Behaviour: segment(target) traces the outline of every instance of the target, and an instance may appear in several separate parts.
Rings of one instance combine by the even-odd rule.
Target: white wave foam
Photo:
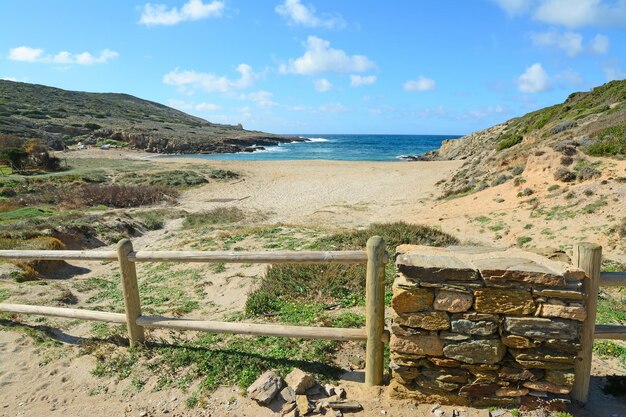
[[[304,138],[306,139],[310,142],[328,142],[329,140],[325,138]]]

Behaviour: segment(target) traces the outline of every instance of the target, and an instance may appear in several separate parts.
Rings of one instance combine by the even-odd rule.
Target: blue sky
[[[584,91],[613,79],[626,79],[626,0],[440,0],[375,2],[363,0],[178,0],[146,2],[122,0],[67,0],[63,1],[7,0],[0,2],[0,78],[43,84],[73,90],[126,93],[165,104],[218,123],[242,123],[245,128],[281,133],[350,133],[465,134],[564,100],[573,91]]]

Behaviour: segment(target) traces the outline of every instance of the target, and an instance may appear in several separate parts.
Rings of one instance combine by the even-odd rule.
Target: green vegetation
[[[516,134],[510,134],[512,135],[501,136],[501,137],[497,143],[496,148],[499,151],[510,148],[517,144],[522,142],[524,136]]]
[[[147,185],[188,188],[204,184],[208,182],[204,175],[198,171],[192,170],[172,170],[168,171],[148,172],[131,172],[121,175],[117,180],[124,183],[139,185]]]
[[[517,246],[522,247],[533,240],[531,237],[527,236],[521,236],[516,239]]]
[[[608,127],[603,129],[596,134],[594,142],[585,148],[586,153],[595,156],[605,156],[626,155],[626,124],[619,125]]]
[[[198,213],[187,214],[183,222],[183,227],[189,229],[203,227],[210,225],[233,223],[241,222],[245,217],[245,213],[237,207],[232,207],[221,207]]]
[[[57,150],[61,150],[65,144],[110,145],[118,147],[135,146],[153,152],[165,152],[170,153],[231,152],[241,150],[256,143],[260,145],[273,145],[288,141],[286,137],[261,132],[244,130],[240,125],[228,125],[212,123],[160,104],[124,94],[75,92],[39,85],[0,80],[0,134],[6,134],[21,138],[35,138],[46,142]],[[63,140],[50,139],[49,129],[52,125]],[[142,140],[142,136],[159,137],[158,141]]]
[[[47,171],[56,171],[60,170],[60,159],[49,154],[47,146],[35,139],[25,140],[14,136],[4,135],[0,134],[0,163],[11,167],[15,172],[36,171],[40,170]]]

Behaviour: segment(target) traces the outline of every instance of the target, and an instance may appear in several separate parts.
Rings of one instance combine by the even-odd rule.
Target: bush
[[[491,186],[495,186],[500,185],[504,183],[510,179],[511,177],[503,174],[503,175],[498,176],[497,178],[492,181]]]
[[[586,181],[601,176],[601,172],[599,170],[592,166],[585,166],[579,170],[576,176],[576,177],[579,181]]]
[[[104,205],[108,207],[123,208],[136,207],[153,204],[164,201],[171,201],[177,196],[177,192],[172,189],[164,187],[147,185],[141,186],[110,184],[83,184],[76,187],[65,187],[66,192],[62,197],[62,203],[71,206],[84,207]]]
[[[511,172],[512,175],[515,176],[522,174],[525,168],[525,166],[523,165],[518,165],[513,168]]]
[[[576,179],[576,175],[572,172],[566,168],[562,167],[560,167],[555,171],[554,175],[554,179],[559,181],[566,182],[571,182],[575,180]]]
[[[570,156],[562,156],[560,159],[560,164],[564,166],[570,166],[574,161],[574,159]]]
[[[571,144],[566,142],[562,142],[554,145],[553,148],[556,151],[561,153],[566,156],[571,156],[576,155],[577,151],[575,147],[571,146]]]
[[[549,130],[552,134],[556,134],[564,131],[576,126],[578,124],[574,121],[568,120],[558,124]]]
[[[349,299],[353,305],[355,300],[365,297],[365,265],[345,265],[333,264],[311,265],[295,265],[274,265],[267,270],[258,288],[247,299],[245,312],[250,315],[265,314],[281,310],[286,302],[304,299],[320,303],[329,302],[343,302]],[[393,256],[398,245],[405,244],[416,244],[436,246],[446,246],[458,244],[458,239],[439,230],[426,226],[395,222],[397,223],[373,224],[365,229],[341,233],[321,238],[312,247],[318,250],[340,250],[363,249],[371,236],[380,235],[385,240],[388,252]],[[391,267],[386,272],[389,283],[393,273]],[[391,262],[387,265],[393,266]]]
[[[499,151],[509,148],[517,144],[522,142],[523,138],[523,136],[513,134],[515,135],[507,136],[502,139],[497,143],[496,148]]]
[[[196,171],[188,170],[173,170],[169,171],[165,171],[141,173],[130,173],[123,175],[118,178],[118,181],[125,183],[138,184],[144,184],[165,186],[172,187],[191,187],[204,184],[208,182],[204,176]]]
[[[531,188],[525,188],[524,190],[520,191],[517,195],[518,197],[522,197],[529,196],[535,193],[534,192]]]
[[[183,222],[183,228],[195,228],[210,225],[230,223],[235,223],[245,219],[245,213],[240,209],[236,207],[219,207],[211,210],[198,213],[193,213],[186,216]]]
[[[605,156],[626,155],[626,124],[609,127],[601,130],[596,136],[596,142],[591,144],[585,149],[586,153],[595,156]]]

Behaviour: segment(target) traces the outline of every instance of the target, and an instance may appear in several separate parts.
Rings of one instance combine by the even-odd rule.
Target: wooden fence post
[[[589,243],[574,244],[572,261],[574,265],[585,271],[587,277],[583,282],[583,290],[586,295],[586,318],[583,323],[581,333],[581,346],[582,348],[581,357],[575,364],[575,381],[571,393],[572,398],[583,403],[587,402],[589,388],[595,325],[602,254],[602,249],[600,245]]]
[[[125,307],[128,333],[130,346],[133,347],[144,342],[144,328],[136,324],[136,320],[141,314],[141,309],[139,296],[135,263],[129,261],[128,257],[129,253],[133,252],[133,246],[131,241],[127,239],[123,239],[118,243],[117,248],[118,259],[120,264],[120,271]]]
[[[385,317],[384,313],[385,283],[385,266],[384,262],[385,252],[385,242],[380,236],[374,236],[367,241],[366,250],[368,256],[366,278],[366,324],[367,340],[366,351],[365,382],[367,386],[383,385],[383,344],[382,339],[384,328]]]

